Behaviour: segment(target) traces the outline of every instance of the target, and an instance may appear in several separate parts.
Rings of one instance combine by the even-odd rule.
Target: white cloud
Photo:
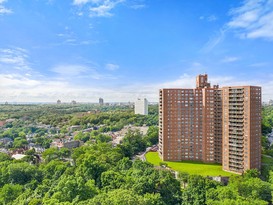
[[[136,4],[131,6],[129,7],[136,10],[141,9],[148,7],[144,4]]]
[[[114,99],[115,93],[116,95],[116,90],[108,89],[98,85],[94,86],[90,86],[84,85],[80,86],[75,83],[68,81],[64,79],[52,79],[48,78],[40,79],[34,79],[38,76],[27,76],[16,74],[10,74],[8,75],[0,74],[0,87],[1,93],[0,98],[0,102],[6,102],[4,101],[13,102],[56,102],[57,99],[61,99],[63,101],[69,102],[73,100],[85,102],[93,102],[97,100],[102,94],[108,97],[108,99]]]
[[[220,29],[220,31],[215,34],[215,36],[210,39],[201,50],[204,52],[210,52],[212,50],[225,39],[225,34],[226,36],[227,29]]]
[[[6,87],[11,88],[18,88],[25,89],[31,87],[36,86],[40,84],[39,81],[30,79],[25,76],[17,74],[2,74],[4,75],[0,75],[0,80],[2,84]]]
[[[30,66],[28,62],[28,52],[24,49],[20,48],[16,47],[18,48],[2,49],[0,49],[0,71],[5,68],[8,67],[9,71],[11,69],[24,71],[31,70]]]
[[[7,1],[5,0],[0,0],[0,15],[3,14],[9,14],[13,13],[11,9],[6,8],[3,4],[3,3]]]
[[[215,15],[211,15],[209,16],[208,16],[207,20],[210,22],[216,21],[218,19]]]
[[[126,1],[127,0],[74,0],[73,3],[74,5],[81,6],[87,5],[89,7],[88,12],[89,10],[89,16],[92,17],[109,17],[113,15],[112,11],[117,5]],[[77,13],[83,16],[83,12],[81,11]]]
[[[101,3],[102,2],[106,0],[73,0],[73,4],[78,5],[83,5],[88,3],[97,4]]]
[[[6,102],[4,101],[13,102],[15,101],[20,102],[56,102],[57,99],[61,99],[64,102],[71,102],[71,100],[75,100],[78,102],[97,102],[98,98],[102,97],[109,102],[124,102],[133,101],[139,97],[146,97],[151,102],[157,102],[159,97],[159,89],[164,88],[195,88],[195,76],[187,74],[184,74],[177,78],[169,81],[144,84],[141,82],[135,83],[129,82],[122,85],[116,86],[111,85],[111,87],[103,85],[99,85],[95,82],[94,86],[86,85],[76,85],[73,80],[72,82],[62,79],[38,79],[33,76],[29,76],[14,74],[0,74],[0,87],[1,93],[0,98],[0,102]],[[213,84],[219,84],[220,87],[232,85],[258,85],[263,87],[263,101],[266,101],[273,97],[273,80],[261,80],[257,79],[254,81],[245,80],[230,76],[209,76],[209,81]]]
[[[52,68],[51,71],[58,74],[61,79],[69,81],[78,79],[85,80],[89,79],[100,80],[110,79],[114,80],[118,79],[118,76],[114,76],[110,74],[97,71],[97,69],[95,65],[94,65],[91,67],[87,65],[67,64],[61,64],[63,65],[58,65]],[[109,68],[116,69],[117,69],[117,65],[111,64]]]
[[[273,0],[243,0],[241,7],[234,8],[229,11],[229,15],[231,16],[231,20],[223,26],[215,36],[210,39],[202,49],[202,51],[207,52],[211,51],[213,49],[225,39],[225,36],[228,31],[235,31],[237,35],[241,38],[251,38],[249,39],[261,38],[269,40],[273,40]],[[200,20],[205,19],[205,17],[201,15]]]
[[[62,38],[62,42],[58,41],[58,43],[51,44],[54,46],[65,45],[75,46],[86,45],[94,44],[98,43],[98,41],[84,40],[80,40],[77,36],[69,27],[65,27],[64,30],[65,31],[61,33],[57,33],[56,36],[58,36],[61,40]]]
[[[89,12],[90,10],[89,16],[92,17],[108,17],[114,15],[111,12],[118,4],[123,2],[126,0],[103,0],[105,1],[100,1],[96,3],[93,4],[97,4],[91,7],[90,6]]]
[[[73,4],[78,5],[80,5],[85,4],[89,2],[89,0],[74,0],[73,3]]]
[[[253,67],[261,67],[268,66],[268,63],[266,62],[260,62],[258,63],[254,63],[249,66]]]
[[[273,40],[273,0],[245,0],[241,6],[230,11],[230,14],[232,17],[231,21],[226,25],[230,28],[235,30],[239,32],[241,38],[262,38],[270,40]]]
[[[12,12],[12,10],[8,9],[1,5],[0,6],[0,14],[11,14]]]
[[[90,70],[88,67],[81,65],[60,65],[53,67],[51,70],[51,71],[61,75],[68,76],[76,76],[81,74],[86,73]]]
[[[211,16],[200,16],[199,19],[201,20],[205,20],[211,22],[218,20],[217,16],[213,15],[209,15]]]
[[[119,69],[119,65],[109,63],[107,64],[106,64],[105,68],[108,70],[113,71]]]
[[[225,57],[222,61],[224,63],[231,63],[239,60],[239,58],[237,57],[231,56],[227,56],[229,57]]]

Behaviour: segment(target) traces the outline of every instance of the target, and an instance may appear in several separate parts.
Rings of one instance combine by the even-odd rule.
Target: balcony
[[[242,90],[237,89],[235,90],[229,90],[229,94],[239,94],[243,95],[244,91]]]
[[[235,115],[235,116],[239,115],[243,115],[245,113],[242,111],[231,111],[230,109],[229,114],[230,115]],[[233,110],[234,110],[234,109],[233,108]]]
[[[243,161],[241,161],[230,159],[229,162],[230,165],[238,168],[243,168]]]
[[[232,127],[243,127],[243,124],[241,123],[233,123],[229,122],[229,126]]]
[[[244,147],[242,143],[236,142],[229,142],[229,147],[243,148]]]
[[[242,152],[243,152],[243,149],[242,148],[232,147],[233,146],[229,147],[229,151]]]
[[[243,136],[239,136],[231,135],[229,136],[230,142],[232,140],[236,140],[243,141],[244,137]]]
[[[233,118],[229,118],[229,122],[231,123],[235,123],[233,122],[238,123],[244,123],[244,120],[242,119]]]
[[[244,104],[243,101],[244,100],[230,100],[229,103],[231,105],[236,105],[240,106]]]
[[[241,140],[230,138],[229,140],[229,144],[233,144],[231,143],[235,144],[234,143],[237,145],[242,145],[243,143],[243,141]]]
[[[237,156],[235,155],[242,157],[243,156],[243,152],[235,151],[229,151],[229,155],[232,156],[230,155],[235,156],[233,155]]]
[[[243,98],[244,96],[244,94],[234,93],[230,93],[229,98]]]
[[[243,161],[243,157],[242,156],[234,155],[229,155],[229,161],[232,162],[233,160],[237,162],[242,162]]]
[[[237,107],[239,106],[229,106],[229,111],[233,110],[236,111],[240,111],[244,110],[244,107],[243,106]]]
[[[242,165],[238,166],[234,165],[236,166],[233,165],[230,165],[229,168],[231,171],[239,172],[243,172],[243,166]]]

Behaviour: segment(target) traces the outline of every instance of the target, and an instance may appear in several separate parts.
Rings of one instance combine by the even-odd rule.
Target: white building
[[[148,115],[148,102],[146,98],[142,99],[137,99],[137,101],[135,103],[135,114]]]

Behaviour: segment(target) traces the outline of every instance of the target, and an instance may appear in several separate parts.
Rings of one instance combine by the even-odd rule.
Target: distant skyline
[[[35,0],[31,1],[17,0],[0,0],[0,102],[55,102],[59,99],[63,102],[97,102],[101,96],[105,102],[132,102],[139,98],[145,97],[151,102],[158,102],[159,88],[193,88],[195,84],[195,75],[207,73],[212,84],[217,84],[221,87],[231,85],[253,85],[262,86],[263,102],[273,98],[273,0],[231,0],[227,1],[217,0],[70,0],[63,1],[55,0]]]

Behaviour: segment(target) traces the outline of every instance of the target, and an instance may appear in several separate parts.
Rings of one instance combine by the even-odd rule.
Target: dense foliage
[[[27,136],[31,136],[31,142],[44,148],[49,148],[50,144],[54,138],[62,138],[65,136],[72,136],[74,131],[70,129],[71,126],[78,125],[80,130],[83,130],[89,128],[93,129],[93,132],[89,133],[78,132],[76,136],[73,136],[75,140],[80,140],[84,142],[91,140],[103,142],[107,142],[112,139],[105,133],[118,131],[129,125],[138,126],[156,126],[158,123],[158,109],[156,105],[149,106],[149,115],[136,115],[133,113],[133,109],[128,106],[97,106],[90,104],[79,104],[73,105],[65,104],[63,105],[0,105],[0,119],[4,119],[7,120],[6,124],[0,130],[0,138],[9,138],[13,140],[13,143],[3,146],[0,142],[0,147],[13,148],[21,148],[26,147],[30,139],[27,143]],[[153,140],[150,145],[155,144],[157,140],[157,134],[149,140]]]
[[[179,204],[181,200],[181,193],[180,184],[169,171],[154,169],[151,164],[137,160],[133,162],[125,157],[121,147],[113,148],[110,144],[104,143],[100,143],[89,146],[83,146],[74,150],[72,154],[73,163],[62,161],[58,150],[48,150],[49,153],[44,153],[45,157],[54,154],[59,157],[53,158],[47,158],[46,162],[39,165],[31,165],[28,163],[20,161],[13,161],[7,157],[0,164],[0,184],[2,188],[0,190],[0,203],[5,204],[99,204],[127,204]]]
[[[20,205],[38,205],[42,204],[57,205],[151,205],[223,205],[246,205],[250,204],[257,205],[271,204],[272,200],[273,167],[269,164],[263,164],[262,179],[258,171],[252,169],[241,176],[231,177],[227,186],[202,176],[185,173],[179,173],[177,180],[171,171],[162,167],[154,167],[149,163],[136,159],[136,155],[158,142],[157,107],[152,107],[148,116],[134,115],[130,108],[114,109],[95,108],[100,112],[85,113],[90,109],[70,105],[57,107],[49,106],[49,112],[42,112],[43,105],[22,107],[18,105],[18,107],[14,106],[13,111],[2,112],[1,116],[5,118],[15,118],[16,120],[6,124],[0,132],[0,138],[8,137],[14,140],[12,149],[24,147],[26,143],[26,135],[35,134],[34,142],[48,147],[51,137],[60,137],[71,134],[68,126],[79,125],[82,129],[97,127],[92,131],[87,133],[80,131],[73,137],[86,143],[82,146],[74,149],[60,148],[48,148],[41,155],[43,161],[40,162],[34,150],[28,150],[25,157],[21,160],[15,160],[6,154],[0,153],[0,204],[7,205],[15,204]],[[130,124],[135,125],[149,125],[148,133],[144,135],[139,131],[129,130],[119,145],[113,146],[107,132],[119,130]],[[264,108],[263,132],[268,133],[264,127],[271,126],[271,108]],[[263,138],[263,151],[270,155],[271,147],[266,133]],[[38,126],[49,123],[50,127],[46,128]],[[29,110],[33,109],[33,117]],[[55,111],[50,111],[51,107]]]

